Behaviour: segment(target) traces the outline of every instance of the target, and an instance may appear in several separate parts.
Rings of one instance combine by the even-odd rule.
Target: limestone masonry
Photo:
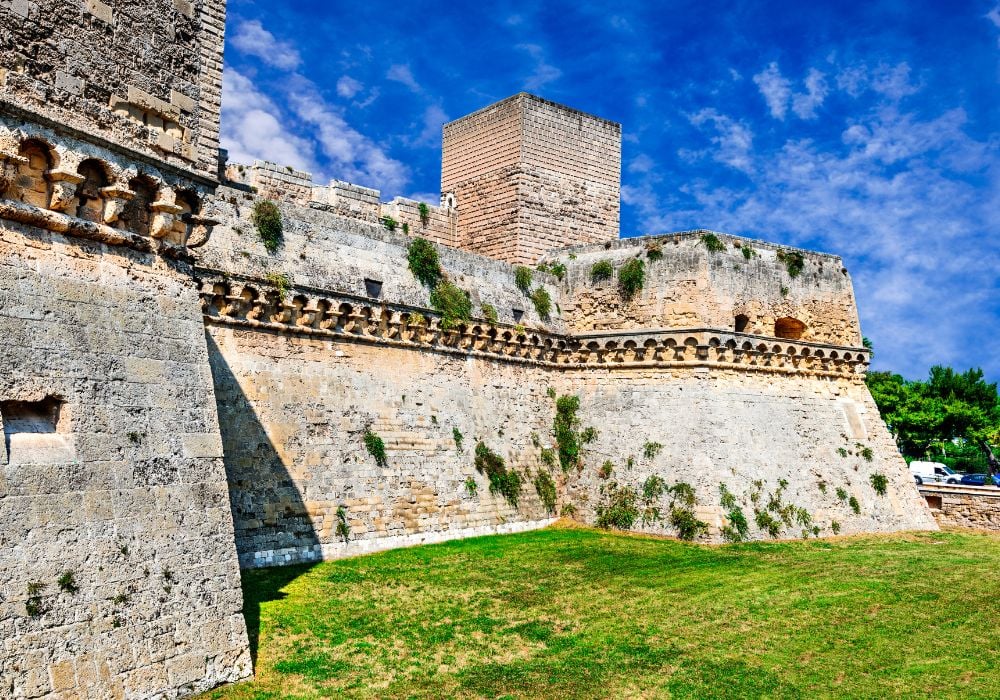
[[[273,163],[228,164],[218,142],[225,3],[218,0],[0,0],[0,488],[0,698],[175,698],[248,677],[253,673],[239,569],[333,558],[399,546],[545,526],[560,516],[703,541],[804,537],[936,527],[863,382],[867,364],[850,278],[840,258],[706,230],[619,240],[620,125],[522,93],[444,126],[441,200],[425,204],[343,181],[314,182],[311,174]],[[416,237],[431,240],[445,278],[467,294],[471,313],[453,322],[406,262]],[[976,523],[991,519],[958,493],[926,496],[944,522]],[[269,200],[276,203],[283,232],[266,246],[254,213]]]

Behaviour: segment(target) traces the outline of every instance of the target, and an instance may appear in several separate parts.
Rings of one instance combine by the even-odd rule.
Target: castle
[[[688,484],[700,542],[733,538],[737,510],[749,512],[740,538],[801,537],[935,527],[863,382],[867,365],[850,278],[839,257],[704,231],[619,240],[620,125],[529,95],[519,94],[445,126],[440,204],[381,199],[379,192],[349,182],[314,183],[308,174],[270,163],[226,164],[218,146],[225,0],[1,0],[0,11],[0,416],[0,696],[15,698],[166,698],[183,696],[252,675],[239,568],[314,561],[393,547],[545,526],[561,514],[591,525],[625,503],[633,530],[677,535],[664,485]],[[465,292],[466,312],[449,319],[407,264],[417,236],[433,242],[444,278]],[[282,237],[261,237],[261,202],[278,202]]]

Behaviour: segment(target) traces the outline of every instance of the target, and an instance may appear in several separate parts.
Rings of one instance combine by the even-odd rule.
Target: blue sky
[[[223,143],[234,162],[262,158],[308,170],[320,181],[337,178],[381,189],[385,199],[401,195],[437,202],[440,173],[440,127],[445,123],[523,89],[623,124],[622,236],[702,227],[840,254],[852,274],[864,332],[876,345],[875,367],[921,379],[933,363],[983,367],[991,381],[1000,380],[1000,5],[995,0],[828,2],[478,2],[342,2],[229,0],[222,121]]]

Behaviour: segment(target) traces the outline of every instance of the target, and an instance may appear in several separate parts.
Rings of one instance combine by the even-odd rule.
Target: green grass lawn
[[[581,529],[554,528],[527,534],[481,538],[389,552],[311,566],[243,572],[243,585],[252,644],[257,649],[256,681],[211,691],[207,698],[303,698],[326,697],[394,698],[509,697],[513,698],[898,697],[1000,697],[1000,537],[969,533],[934,533],[709,547]]]

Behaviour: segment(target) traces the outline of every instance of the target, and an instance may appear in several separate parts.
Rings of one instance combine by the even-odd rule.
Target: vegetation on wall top
[[[531,293],[530,298],[540,318],[547,320],[550,316],[552,308],[552,304],[551,297],[547,290],[543,287],[539,286]]]
[[[725,244],[713,233],[705,233],[701,235],[700,240],[709,252],[714,253],[725,250]]]
[[[514,270],[514,276],[515,284],[523,293],[527,294],[530,292],[532,281],[532,273],[529,267],[523,266],[517,266]]]
[[[778,250],[777,259],[784,264],[789,275],[793,279],[797,277],[803,272],[805,264],[805,259],[802,253],[795,251],[782,251]]]

